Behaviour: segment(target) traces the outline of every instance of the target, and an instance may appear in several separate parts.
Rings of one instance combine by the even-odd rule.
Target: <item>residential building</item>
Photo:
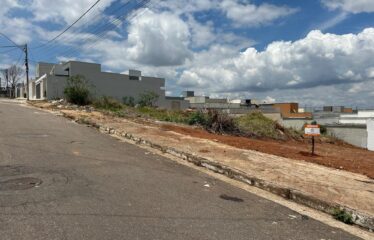
[[[271,107],[275,109],[279,110],[280,113],[282,118],[285,119],[311,119],[313,118],[313,114],[309,112],[299,112],[299,104],[297,103],[272,103],[268,104],[260,104],[260,109],[262,105],[263,106]]]
[[[358,124],[365,125],[367,124],[367,120],[373,118],[374,120],[374,110],[358,110],[356,114],[341,114],[338,123],[341,124],[351,124],[353,125]]]
[[[188,103],[182,99],[170,99],[165,96],[165,79],[156,77],[143,76],[141,71],[133,70],[129,70],[129,74],[123,74],[107,72],[102,72],[100,64],[75,61],[71,61],[59,64],[45,63],[38,63],[36,67],[36,80],[30,81],[29,88],[30,100],[47,99],[59,99],[64,98],[64,90],[66,86],[68,77],[80,75],[84,77],[88,82],[95,97],[105,96],[109,96],[121,101],[125,97],[133,97],[135,101],[139,100],[140,95],[146,92],[154,92],[159,96],[155,106],[168,109],[175,108],[185,109]]]

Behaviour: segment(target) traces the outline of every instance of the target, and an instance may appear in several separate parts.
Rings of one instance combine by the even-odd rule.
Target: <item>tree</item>
[[[13,65],[7,69],[0,70],[3,76],[6,83],[6,88],[8,92],[8,96],[11,98],[14,98],[15,96],[15,89],[17,84],[21,79],[23,71],[23,69],[15,65]]]
[[[9,76],[8,71],[9,73],[8,69],[2,69],[1,72],[1,76],[2,74],[5,84],[5,86],[3,86],[7,89],[5,90],[8,90]]]

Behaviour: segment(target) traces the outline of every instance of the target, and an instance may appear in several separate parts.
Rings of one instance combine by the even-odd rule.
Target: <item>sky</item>
[[[342,105],[365,108],[374,108],[374,0],[189,0],[151,0],[147,2],[140,0],[102,0],[80,21],[55,41],[50,41],[85,12],[97,0],[0,0],[0,32],[5,34],[18,44],[28,44],[30,53],[31,77],[35,76],[35,64],[40,61],[57,63],[62,61],[75,60],[101,63],[103,71],[126,73],[130,69],[139,69],[146,75],[166,78],[167,95],[179,96],[183,90],[193,90],[199,95],[209,95],[215,97],[226,97],[231,99],[246,98],[265,100],[269,102],[298,102],[303,106]],[[16,49],[0,48],[0,68],[4,68],[12,64],[23,64],[23,53]],[[0,36],[0,47],[12,44]]]

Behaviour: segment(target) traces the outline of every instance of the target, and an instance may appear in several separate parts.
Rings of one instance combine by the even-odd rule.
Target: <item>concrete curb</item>
[[[141,144],[158,150],[194,164],[197,166],[205,168],[216,173],[222,174],[228,177],[272,193],[297,203],[332,215],[335,209],[339,208],[351,214],[353,219],[353,223],[370,231],[374,231],[374,217],[362,213],[356,210],[334,203],[319,199],[315,197],[294,189],[283,187],[256,177],[255,176],[251,176],[241,171],[207,159],[169,147],[160,145],[133,135],[133,134],[127,132],[123,132],[85,120],[79,119],[74,119],[73,117],[63,113],[62,115],[79,123],[86,124],[96,128],[101,132],[130,140],[137,144]]]

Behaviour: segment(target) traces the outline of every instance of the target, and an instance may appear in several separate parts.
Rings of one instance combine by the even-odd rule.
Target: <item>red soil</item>
[[[297,160],[302,160],[338,169],[343,169],[352,172],[362,174],[374,179],[374,153],[363,149],[345,144],[338,144],[324,143],[320,142],[316,143],[316,154],[312,156],[310,152],[311,150],[311,144],[307,142],[300,142],[292,140],[287,141],[264,140],[224,135],[213,134],[201,129],[172,125],[164,125],[161,129],[168,131],[172,131],[194,137],[212,140],[238,148],[253,150],[279,156]]]

